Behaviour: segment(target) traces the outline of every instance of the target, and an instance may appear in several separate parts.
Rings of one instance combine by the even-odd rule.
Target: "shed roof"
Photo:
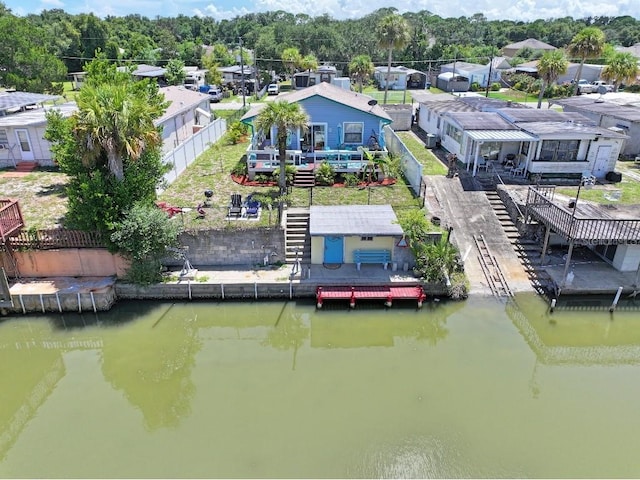
[[[350,91],[326,82],[321,83],[279,96],[277,101],[286,101],[290,103],[298,103],[314,96],[319,96],[335,102],[370,114],[391,122],[391,118],[378,103],[371,105],[372,97],[356,92]],[[266,104],[256,104],[240,119],[243,121],[251,119],[258,115]]]
[[[310,221],[309,228],[311,236],[335,235],[340,236],[358,235],[399,236],[404,233],[397,221],[397,217],[390,205],[341,205],[337,206],[310,206]]]
[[[433,102],[424,102],[424,107],[433,112],[441,113],[454,112],[475,112],[478,110],[471,105],[464,102],[459,101],[455,99],[448,100],[444,100]]]

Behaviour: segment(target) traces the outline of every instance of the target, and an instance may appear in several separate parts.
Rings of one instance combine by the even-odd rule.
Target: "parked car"
[[[578,82],[578,92],[581,94],[593,93],[597,91],[597,86],[589,82],[585,79],[580,79]]]
[[[603,87],[605,87],[607,92],[613,92],[615,87],[611,84],[607,84],[604,80],[601,80],[593,82],[593,84],[596,88],[595,92],[599,90],[597,89],[602,86]]]
[[[198,88],[201,93],[207,93],[210,98],[210,102],[216,103],[221,101],[223,97],[222,91],[220,87],[216,85],[203,85]]]
[[[267,94],[270,95],[278,95],[279,93],[279,85],[275,83],[271,83],[273,84],[269,84],[267,88]]]

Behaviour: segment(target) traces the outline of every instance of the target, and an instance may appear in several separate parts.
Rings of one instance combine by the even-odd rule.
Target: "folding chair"
[[[231,201],[228,210],[228,218],[234,217],[239,218],[242,214],[242,198],[240,194],[235,193],[231,195]]]

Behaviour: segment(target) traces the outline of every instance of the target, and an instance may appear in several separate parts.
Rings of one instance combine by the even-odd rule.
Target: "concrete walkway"
[[[471,286],[471,293],[491,294],[491,290],[478,258],[480,253],[475,244],[474,235],[483,235],[491,253],[495,256],[512,292],[533,291],[529,278],[493,209],[484,191],[476,189],[473,179],[465,172],[461,172],[459,177],[449,178],[442,176],[425,177],[425,181],[434,191],[442,217],[443,225],[453,227],[452,239],[459,249],[465,264],[465,270]]]

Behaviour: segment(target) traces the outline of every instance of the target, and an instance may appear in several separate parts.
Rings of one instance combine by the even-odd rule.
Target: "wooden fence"
[[[56,229],[46,229],[48,230],[24,231],[20,232],[17,236],[9,237],[8,242],[13,249],[39,250],[70,248],[104,248],[106,245],[100,233],[96,232],[87,232],[78,230]]]

